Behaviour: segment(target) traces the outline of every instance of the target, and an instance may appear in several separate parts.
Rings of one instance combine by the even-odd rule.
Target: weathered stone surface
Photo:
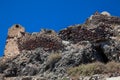
[[[41,47],[45,50],[47,51],[51,51],[62,50],[64,47],[62,43],[62,39],[58,37],[57,33],[54,32],[56,31],[50,30],[42,30],[41,32],[35,33],[30,34],[30,33],[25,32],[25,29],[19,25],[17,24],[13,26],[9,29],[8,33],[8,37],[6,43],[5,51],[4,56],[5,54],[4,58],[11,59],[15,58],[18,55],[24,50],[33,50],[39,47]]]
[[[43,47],[45,51],[46,50],[58,50],[63,48],[62,40],[58,37],[56,33],[52,31],[44,31],[46,32],[42,32],[34,34],[27,34],[21,38],[19,39],[18,40],[18,46],[21,51],[24,50],[33,50],[39,47]]]
[[[24,32],[24,28],[21,28],[17,25],[16,26],[11,28],[9,32],[8,37],[6,48],[7,52],[5,51],[6,52],[4,58],[0,58],[0,72],[3,76],[2,75],[1,79],[6,78],[5,80],[56,80],[60,80],[64,78],[65,77],[67,77],[67,79],[71,79],[69,75],[67,73],[67,69],[71,67],[75,67],[80,65],[94,62],[99,61],[105,63],[109,62],[110,61],[120,62],[120,18],[118,17],[112,16],[108,14],[104,13],[96,13],[90,17],[84,24],[79,25],[75,25],[62,30],[58,33],[58,34],[51,30],[42,30],[41,32],[35,33],[29,34],[31,33]],[[98,80],[105,80],[99,74],[94,76],[84,77],[85,78],[80,77],[80,80],[86,80],[84,79],[91,80],[93,79]],[[20,28],[21,29],[17,30],[16,29]],[[17,34],[12,34],[15,32]]]
[[[20,34],[25,32],[25,30],[21,25],[17,24],[15,25],[14,25],[8,30],[8,34],[7,38],[6,43],[4,54],[5,56],[3,57],[8,58],[13,58],[17,56],[20,52],[20,51],[18,47],[17,39],[22,37],[24,35]]]
[[[73,41],[71,42],[76,43],[80,41],[85,41],[96,42],[105,41],[109,39],[109,37],[114,35],[112,27],[109,26],[109,25],[102,23],[98,25],[96,25],[98,26],[94,28],[94,27],[90,29],[86,27],[85,27],[82,25],[75,26],[71,27],[66,28],[68,29],[62,30],[59,32],[59,37],[60,35],[61,39],[68,41]]]
[[[95,14],[91,16],[92,17],[88,19],[87,24],[90,24],[88,25],[92,24],[96,25],[100,23],[111,24],[116,24],[120,25],[120,18],[115,16],[109,16],[102,14],[101,14],[97,12]]]

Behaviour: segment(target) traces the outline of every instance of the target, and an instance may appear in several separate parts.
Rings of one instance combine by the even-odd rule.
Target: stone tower
[[[4,53],[4,57],[7,58],[13,58],[19,54],[20,52],[18,46],[18,39],[22,37],[22,33],[26,32],[25,31],[25,29],[21,26],[22,25],[16,24],[14,25],[10,28],[9,28],[8,32],[8,36],[6,42],[5,50]]]

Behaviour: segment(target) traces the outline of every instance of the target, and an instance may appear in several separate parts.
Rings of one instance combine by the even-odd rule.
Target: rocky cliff
[[[2,59],[0,59],[0,72],[1,80],[67,80],[65,79],[70,80],[70,79],[77,80],[85,80],[85,77],[88,80],[93,80],[94,77],[95,79],[96,80],[104,80],[107,75],[107,77],[114,76],[119,76],[120,74],[120,21],[120,17],[112,16],[108,13],[106,12],[100,13],[96,12],[96,13],[89,17],[85,22],[86,23],[70,26],[62,30],[57,33],[55,31],[51,30],[41,30],[40,32],[36,33],[31,33],[25,32],[25,29],[20,25],[13,25],[9,30],[7,39],[6,43],[5,56],[4,55]],[[87,78],[86,77],[86,76],[92,76]]]

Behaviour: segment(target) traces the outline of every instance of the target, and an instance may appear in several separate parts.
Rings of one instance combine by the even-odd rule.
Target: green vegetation
[[[64,78],[61,80],[70,80],[68,78]]]

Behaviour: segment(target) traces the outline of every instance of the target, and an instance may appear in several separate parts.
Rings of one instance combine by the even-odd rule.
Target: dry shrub
[[[106,64],[105,64],[98,62],[94,62],[96,63],[83,64],[76,67],[72,67],[67,70],[69,71],[67,71],[70,76],[79,76],[77,75],[82,76],[88,76],[96,74],[112,73],[119,72],[120,74],[120,63],[114,62],[110,62]]]
[[[62,57],[60,53],[53,53],[49,55],[48,58],[48,62],[49,64],[53,64],[57,62],[57,61],[61,59],[61,57]]]
[[[99,73],[100,75],[102,73],[105,67],[104,64],[100,63],[101,62],[97,62],[95,63],[87,64],[83,64],[77,67],[71,68],[68,70],[68,74],[73,76],[78,75],[82,75],[85,76],[83,75],[87,76]]]
[[[106,66],[106,71],[105,72],[109,73],[120,72],[120,63],[112,61],[112,62],[107,63]]]

